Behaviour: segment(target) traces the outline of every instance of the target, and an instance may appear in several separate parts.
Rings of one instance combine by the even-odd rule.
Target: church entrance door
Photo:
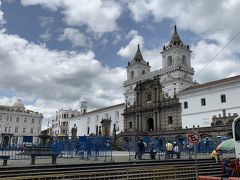
[[[150,117],[147,121],[147,126],[148,130],[147,128],[148,131],[153,131],[154,129],[154,125],[152,117],[151,119]]]

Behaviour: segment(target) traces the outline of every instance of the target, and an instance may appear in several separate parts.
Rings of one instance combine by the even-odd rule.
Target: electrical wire
[[[214,59],[229,45],[240,33],[240,31],[237,33],[236,34],[223,48],[209,61],[201,70],[197,72],[194,76],[196,79],[196,76],[200,74]]]

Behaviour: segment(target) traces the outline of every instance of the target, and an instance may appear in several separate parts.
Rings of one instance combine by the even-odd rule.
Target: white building
[[[125,102],[127,107],[134,105],[136,99],[136,95],[134,89],[137,83],[141,81],[142,82],[148,79],[154,79],[155,76],[159,76],[165,97],[172,97],[174,94],[178,96],[180,101],[182,104],[182,127],[202,126],[210,126],[212,117],[221,114],[227,114],[227,115],[236,113],[240,114],[240,108],[239,104],[240,96],[240,87],[239,76],[220,80],[199,85],[196,85],[193,81],[194,70],[191,65],[191,51],[188,45],[184,44],[178,34],[176,26],[175,26],[173,35],[170,42],[167,46],[164,46],[161,52],[162,56],[162,69],[151,71],[149,63],[145,61],[138,46],[137,51],[133,59],[128,63],[127,70],[127,79],[123,84],[125,91],[124,95],[125,97]],[[113,124],[117,124],[119,128],[119,132],[124,130],[122,112],[124,111],[125,105],[123,104],[107,107],[90,112],[86,112],[86,102],[81,104],[81,114],[78,116],[70,118],[69,121],[68,134],[71,135],[71,129],[75,123],[78,129],[77,134],[79,136],[93,134],[98,134],[102,119],[109,119],[111,115],[111,133],[113,129]],[[115,112],[120,115],[118,120],[114,119],[116,116]],[[221,102],[225,100],[227,102]],[[108,117],[105,116],[107,113]]]
[[[37,112],[34,112],[30,110],[25,109],[25,107],[21,99],[17,99],[17,101],[11,106],[0,105],[0,131],[1,135],[0,137],[0,141],[3,146],[20,143],[24,141],[25,137],[34,137],[40,135],[42,123],[43,115]]]
[[[69,120],[69,128],[68,132],[71,137],[71,130],[73,127],[77,127],[77,136],[100,135],[98,134],[105,135],[112,135],[113,129],[115,124],[116,133],[118,134],[122,129],[123,131],[123,118],[122,114],[124,109],[124,103],[120,104],[119,104],[107,107],[88,112],[86,112],[75,117],[71,117]]]
[[[240,114],[240,76],[232,77],[202,84],[195,85],[184,90],[178,94],[179,99],[182,104],[182,126],[184,127],[189,126],[187,127],[192,127],[193,125],[202,127],[206,126],[210,126],[213,116],[226,116],[232,115],[236,113]]]
[[[69,131],[68,132],[69,118],[79,115],[81,113],[77,110],[68,109],[70,110],[59,109],[61,110],[57,111],[56,112],[56,116],[54,120],[52,120],[52,135],[57,136],[59,136],[68,135]]]

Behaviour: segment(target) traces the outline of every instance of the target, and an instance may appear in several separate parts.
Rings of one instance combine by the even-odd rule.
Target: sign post
[[[193,131],[187,134],[187,138],[190,143],[194,145],[195,162],[196,175],[196,179],[198,179],[198,173],[197,162],[197,158],[196,147],[197,145],[200,141],[200,136],[193,128]]]

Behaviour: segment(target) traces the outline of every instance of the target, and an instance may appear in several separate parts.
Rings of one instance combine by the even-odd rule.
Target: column
[[[139,131],[140,130],[139,127],[139,115],[135,115],[137,116],[136,121],[136,130]]]
[[[161,130],[161,121],[162,119],[160,111],[158,113],[158,117],[157,130]]]
[[[139,119],[139,131],[143,131],[142,128],[143,128],[142,125],[142,116],[140,114]]]
[[[158,120],[157,116],[157,112],[155,112],[154,115],[154,127],[153,131],[157,131],[157,118]]]

